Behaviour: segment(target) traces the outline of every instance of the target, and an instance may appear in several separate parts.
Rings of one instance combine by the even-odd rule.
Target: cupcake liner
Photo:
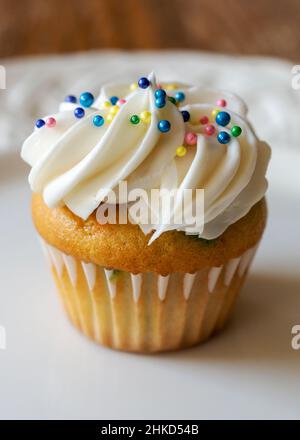
[[[72,323],[88,337],[103,345],[120,350],[139,352],[155,352],[182,349],[200,343],[222,328],[228,320],[245,277],[258,245],[249,249],[239,257],[229,260],[224,266],[207,268],[194,273],[174,273],[164,276],[153,273],[132,274],[128,272],[108,269],[92,263],[86,263],[64,253],[42,240],[43,247],[51,268],[64,307]]]

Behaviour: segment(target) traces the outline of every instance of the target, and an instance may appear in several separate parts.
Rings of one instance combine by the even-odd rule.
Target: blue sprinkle
[[[182,111],[181,111],[184,122],[186,122],[190,120],[190,113],[188,111],[184,110]]]
[[[170,122],[167,120],[160,120],[158,123],[158,130],[164,133],[168,132],[170,130],[171,126]]]
[[[165,98],[162,96],[158,98],[155,101],[155,103],[156,107],[161,108],[163,108],[166,104]]]
[[[74,113],[75,117],[80,119],[80,118],[84,117],[85,113],[85,110],[83,108],[79,107],[77,107],[74,111]]]
[[[104,118],[100,115],[95,115],[97,116],[94,116],[93,120],[93,124],[97,127],[99,127],[103,125],[105,121],[104,122]]]
[[[185,94],[182,92],[177,92],[175,95],[176,100],[180,102],[184,101],[185,97]]]
[[[220,111],[216,116],[215,121],[216,119],[217,124],[220,125],[224,127],[230,123],[231,118],[228,112]]]
[[[76,103],[77,101],[77,100],[76,96],[72,95],[67,95],[69,96],[66,96],[64,100],[65,102]]]
[[[110,101],[112,105],[116,105],[116,104],[119,99],[117,96],[112,96],[110,99]]]
[[[45,125],[45,121],[42,119],[38,119],[35,124],[37,128],[40,128],[44,126]]]
[[[157,89],[155,92],[155,98],[164,98],[166,97],[166,93],[165,90],[161,89]]]
[[[231,138],[230,135],[226,132],[224,131],[220,131],[217,137],[217,138],[219,142],[219,143],[224,144],[230,143],[229,142]]]
[[[141,77],[138,82],[139,87],[145,89],[149,87],[150,85],[150,81],[145,77]]]
[[[80,104],[84,107],[89,107],[93,104],[94,100],[94,96],[89,92],[85,92],[81,94],[80,99]]]

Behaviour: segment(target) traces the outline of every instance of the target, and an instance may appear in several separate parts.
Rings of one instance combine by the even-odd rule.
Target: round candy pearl
[[[216,104],[218,105],[216,106],[222,107],[226,107],[227,103],[225,99],[219,99],[220,100],[217,100]]]
[[[169,98],[168,96],[168,100],[173,104],[176,105],[177,103],[176,99],[174,97],[170,96]]]
[[[184,122],[186,122],[190,120],[190,113],[188,111],[184,110],[182,111],[181,111]]]
[[[220,125],[224,127],[228,125],[230,121],[231,117],[230,117],[229,113],[222,111],[220,111],[216,116],[216,121],[218,125]]]
[[[79,107],[78,107],[74,110],[74,114],[76,118],[80,118],[84,117],[85,114],[85,110],[83,108]]]
[[[75,103],[77,102],[77,100],[76,96],[72,95],[67,95],[69,96],[66,96],[64,101],[66,102]]]
[[[110,101],[106,101],[103,103],[103,107],[106,108],[112,107],[111,106],[111,105]]]
[[[166,97],[166,93],[165,90],[161,89],[157,89],[155,92],[155,98],[159,98],[163,97],[164,98]]]
[[[139,123],[140,121],[140,119],[138,115],[132,115],[130,119],[130,122],[135,125]]]
[[[118,113],[117,112],[119,111],[119,106],[115,105],[113,106],[111,106],[109,110],[109,114],[110,113],[114,115]]]
[[[120,99],[117,101],[117,105],[119,106],[122,105],[126,103],[126,100],[124,99]]]
[[[46,121],[46,126],[49,128],[51,128],[55,126],[56,125],[56,121],[55,118],[51,117],[49,117]]]
[[[215,127],[212,125],[210,124],[206,126],[204,130],[205,130],[205,132],[208,136],[212,136],[215,132]]]
[[[117,102],[119,98],[116,96],[112,96],[110,99],[110,101],[112,105],[116,105]]]
[[[171,127],[171,125],[169,121],[167,120],[160,120],[158,123],[158,130],[162,132],[163,133],[165,133],[169,131]]]
[[[185,97],[185,94],[182,92],[177,92],[175,95],[176,100],[179,102],[180,102],[184,101]]]
[[[155,100],[155,104],[157,108],[163,108],[166,104],[165,98],[164,97],[160,97]]]
[[[185,135],[185,136],[184,140],[186,144],[192,146],[197,144],[197,134],[193,132],[187,132]]]
[[[222,131],[218,134],[217,138],[219,142],[219,143],[223,144],[227,144],[230,140],[230,136],[227,132],[223,131]]]
[[[137,89],[138,85],[137,83],[132,83],[130,86],[130,90],[133,91]]]
[[[202,125],[206,125],[209,121],[209,118],[206,116],[204,116],[200,118],[199,121]]]
[[[176,154],[178,157],[182,157],[186,155],[187,151],[186,147],[185,146],[181,146],[176,149]]]
[[[94,100],[94,96],[89,92],[85,92],[81,94],[80,99],[80,104],[84,107],[89,107],[93,104]]]
[[[44,126],[45,125],[45,121],[42,119],[38,119],[35,124],[37,128],[40,128]]]
[[[139,87],[143,89],[145,89],[149,87],[150,85],[150,81],[145,77],[141,77],[138,82]]]
[[[105,121],[104,122],[104,118],[100,115],[95,115],[97,116],[94,116],[93,120],[93,124],[97,127],[99,127],[103,125]]]
[[[211,113],[212,117],[215,119],[220,110],[218,109],[214,109]]]
[[[151,112],[147,111],[143,111],[140,115],[140,120],[141,118],[142,122],[146,123],[150,123],[151,119]]]
[[[232,136],[236,137],[240,136],[240,135],[242,131],[241,127],[237,126],[233,126],[231,129],[231,132]]]

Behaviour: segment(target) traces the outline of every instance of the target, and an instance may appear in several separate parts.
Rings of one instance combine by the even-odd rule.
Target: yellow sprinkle
[[[219,109],[214,109],[211,113],[212,116],[215,120],[215,118],[220,111]]]
[[[165,87],[165,89],[169,90],[173,90],[177,89],[177,85],[175,84],[167,84]]]
[[[111,103],[109,101],[105,101],[103,104],[104,109],[105,108],[107,108],[111,107]]]
[[[130,90],[133,91],[137,89],[138,85],[137,83],[132,83],[130,86]]]
[[[115,105],[116,106],[111,106],[109,110],[109,113],[115,115],[116,115],[119,110],[119,106]]]
[[[179,146],[176,150],[176,154],[178,157],[182,157],[186,155],[187,151],[186,147],[182,146]]]
[[[114,118],[114,115],[110,113],[109,113],[106,118],[107,123],[111,123]]]
[[[148,123],[146,124],[150,123],[151,119],[151,112],[147,111],[143,111],[140,115],[140,119],[143,121],[141,122]]]

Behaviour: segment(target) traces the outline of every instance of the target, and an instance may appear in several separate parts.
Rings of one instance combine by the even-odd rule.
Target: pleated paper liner
[[[88,337],[103,345],[120,350],[138,352],[154,352],[176,350],[192,346],[204,341],[214,333],[222,329],[230,315],[257,247],[250,248],[240,257],[229,260],[224,266],[205,269],[192,274],[182,274],[176,273],[164,276],[153,273],[143,273],[135,275],[127,272],[107,269],[92,263],[85,263],[67,255],[43,241],[43,247],[51,267],[59,293],[66,311],[73,324]]]

